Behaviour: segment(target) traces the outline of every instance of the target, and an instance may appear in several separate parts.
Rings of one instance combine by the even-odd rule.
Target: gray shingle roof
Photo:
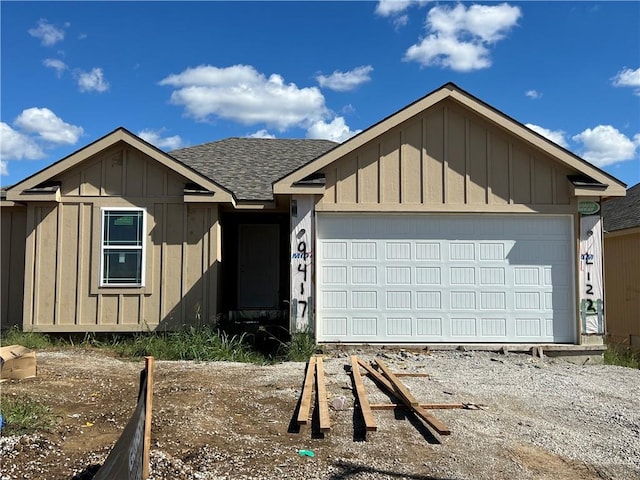
[[[272,183],[335,147],[337,143],[328,140],[296,139],[231,138],[168,152],[170,155],[234,193],[238,200],[273,200]]]
[[[603,202],[602,212],[604,227],[605,231],[610,232],[640,226],[640,182],[634,186],[627,189],[625,197],[617,197]]]

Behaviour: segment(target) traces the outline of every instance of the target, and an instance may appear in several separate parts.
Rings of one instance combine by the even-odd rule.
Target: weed
[[[29,331],[22,331],[19,327],[14,326],[5,333],[0,340],[0,345],[4,346],[17,344],[32,349],[41,349],[53,347],[57,342],[55,339],[44,333]]]
[[[24,396],[10,397],[3,395],[0,399],[0,410],[2,413],[4,424],[3,429],[3,435],[24,434],[29,434],[39,431],[49,431],[55,424],[55,417],[50,408],[41,403]]]
[[[314,335],[311,331],[300,331],[292,334],[289,342],[287,342],[285,349],[285,358],[290,361],[308,361],[309,357],[316,353],[317,347]]]
[[[604,354],[604,363],[608,365],[613,365],[636,369],[640,369],[640,351],[631,349],[631,348],[621,345],[615,345],[609,344],[607,349]]]

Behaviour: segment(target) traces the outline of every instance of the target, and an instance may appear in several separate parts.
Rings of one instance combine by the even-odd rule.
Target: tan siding
[[[376,145],[376,148],[369,148],[362,151],[358,156],[358,203],[369,203],[373,204],[378,203],[379,199],[378,157],[378,150]]]
[[[443,179],[444,177],[444,110],[441,108],[436,108],[432,113],[428,113],[426,119],[426,163],[423,174],[426,177],[424,183],[426,190],[424,197],[427,204],[440,204],[444,203]]]
[[[452,109],[448,109],[447,140],[447,154],[446,158],[448,167],[447,171],[445,188],[447,204],[461,204],[465,203],[466,156],[465,151],[466,142],[465,139],[465,118],[457,111]]]
[[[398,130],[387,134],[381,143],[380,162],[380,193],[381,203],[400,204],[400,134]]]
[[[512,163],[513,173],[512,177],[513,185],[513,189],[512,196],[514,203],[521,204],[528,204],[532,203],[530,177],[531,179],[530,156],[519,149],[513,149],[512,154]]]
[[[346,158],[340,165],[338,169],[338,174],[339,178],[338,185],[338,198],[339,202],[352,203],[356,203],[357,193],[357,164],[355,156],[352,155]]]
[[[490,165],[491,173],[490,182],[491,190],[490,203],[495,204],[502,204],[509,203],[509,143],[503,138],[496,135],[492,135],[491,144],[491,154]]]
[[[121,151],[107,159],[103,160],[104,181],[103,190],[103,194],[110,196],[120,196],[123,194],[122,187],[124,175],[123,162],[123,155]]]
[[[131,148],[119,145],[88,160],[60,176],[63,194],[61,203],[29,207],[27,214],[32,230],[27,241],[29,255],[34,259],[23,291],[31,303],[24,308],[23,324],[26,328],[33,323],[36,329],[44,331],[124,331],[179,327],[197,320],[213,319],[217,312],[218,264],[220,260],[220,232],[217,205],[190,205],[183,202],[183,190],[186,179]],[[125,206],[147,208],[147,231],[145,285],[141,287],[100,287],[101,208]],[[353,181],[350,171],[346,183]]]
[[[80,204],[68,204],[59,206],[61,223],[59,243],[65,247],[57,249],[58,257],[57,295],[56,306],[56,324],[74,324],[76,320],[77,299],[76,294],[78,286],[78,262],[82,260],[78,250],[80,246],[78,235],[79,229],[79,214]]]
[[[22,324],[25,263],[25,246],[27,210],[23,207],[4,207],[0,208],[1,223],[0,228],[0,245],[1,249],[0,268],[0,322],[3,328]]]
[[[487,120],[451,101],[443,101],[397,126],[323,169],[326,180],[325,196],[318,204],[318,209],[344,210],[439,211],[444,207],[450,211],[491,211],[492,207],[501,208],[510,206],[515,211],[565,211],[571,204],[570,186],[566,176],[575,173],[518,138],[508,135]]]
[[[622,235],[617,231],[615,236],[606,235],[604,240],[606,329],[611,341],[629,343],[629,335],[640,336],[640,230],[630,234]]]
[[[468,175],[469,179],[468,184],[467,199],[467,203],[474,204],[486,204],[487,194],[487,131],[472,123],[469,125],[467,157],[468,155]]]
[[[145,176],[145,170],[146,162],[141,158],[141,154],[134,150],[128,150],[125,162],[126,167],[125,186],[125,195],[137,197],[140,196],[144,196],[144,190],[143,188]]]
[[[401,145],[401,149],[402,195],[402,203],[409,204],[417,204],[422,202],[422,129],[423,131],[422,122],[417,122],[408,125],[404,132],[404,136]]]
[[[534,161],[535,174],[534,175],[535,188],[534,195],[534,203],[539,204],[553,204],[553,191],[552,187],[553,183],[552,174],[553,172],[550,164],[542,161],[537,158]]]
[[[82,178],[83,176],[82,186],[80,194],[84,196],[97,196],[101,194],[102,188],[102,161],[97,161],[87,166],[89,167],[82,170]],[[63,180],[63,185],[65,184],[65,180]]]

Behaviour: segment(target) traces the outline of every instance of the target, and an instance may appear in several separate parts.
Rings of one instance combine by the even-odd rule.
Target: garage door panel
[[[363,215],[349,220],[338,214],[319,214],[318,219],[318,340],[325,341],[383,342],[425,341],[506,342],[573,342],[575,335],[572,295],[573,267],[570,254],[572,242],[571,217],[529,216],[439,216],[417,215],[396,216],[384,215]]]

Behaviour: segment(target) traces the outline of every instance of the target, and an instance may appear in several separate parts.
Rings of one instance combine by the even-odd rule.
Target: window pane
[[[103,280],[103,284],[142,284],[141,276],[142,272],[142,250],[132,249],[124,250],[110,249],[104,251]]]
[[[142,217],[143,211],[104,211],[104,246],[128,245],[135,246],[142,246],[143,236],[142,228],[143,224]]]

